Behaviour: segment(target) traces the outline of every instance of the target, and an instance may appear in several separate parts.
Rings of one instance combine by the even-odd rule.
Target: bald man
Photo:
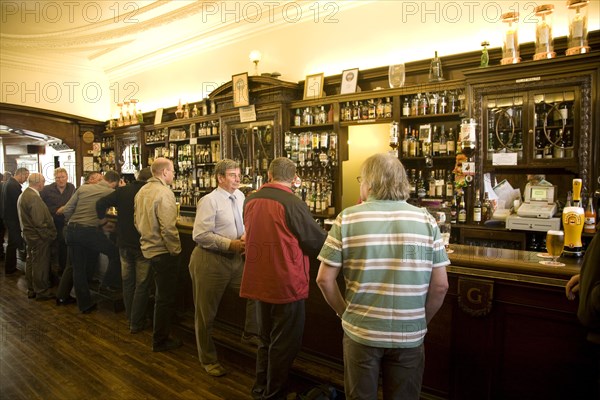
[[[49,275],[50,271],[51,245],[56,237],[56,230],[53,219],[47,207],[40,196],[40,191],[44,188],[45,180],[42,174],[33,173],[28,176],[29,185],[17,200],[17,208],[23,237],[27,245],[26,276],[28,287],[28,298],[34,298],[39,301],[55,298],[50,289]]]

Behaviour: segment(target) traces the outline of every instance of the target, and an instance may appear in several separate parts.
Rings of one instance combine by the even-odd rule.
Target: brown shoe
[[[204,365],[204,368],[206,372],[210,375],[215,377],[219,377],[224,375],[228,372],[221,364],[217,362],[218,363]]]

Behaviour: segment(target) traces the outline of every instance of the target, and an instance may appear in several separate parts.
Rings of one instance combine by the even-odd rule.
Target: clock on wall
[[[85,131],[82,136],[83,142],[88,144],[93,143],[94,139],[94,133],[91,131]]]

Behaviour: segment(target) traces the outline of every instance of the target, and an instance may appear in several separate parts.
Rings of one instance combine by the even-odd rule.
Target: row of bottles
[[[415,95],[404,97],[402,104],[402,117],[434,115],[451,113],[464,112],[466,109],[466,97],[462,89],[448,91],[419,93]]]
[[[112,119],[108,121],[108,131],[118,127],[121,127],[143,123],[143,114],[137,107],[138,99],[131,99],[131,100],[118,103],[119,111],[119,115],[116,119]]]
[[[456,194],[453,196],[450,208],[450,222],[453,224],[457,223],[462,224],[467,222],[469,209],[471,213],[471,220],[473,224],[481,225],[492,218],[493,212],[493,207],[486,191],[483,200],[481,198],[479,189],[477,189],[475,193],[475,198],[472,205],[467,205],[464,194],[460,196]]]
[[[333,105],[329,105],[327,112],[324,105],[319,106],[311,107],[306,107],[302,109],[298,108],[295,111],[293,122],[293,126],[297,127],[302,126],[318,125],[323,124],[328,124],[333,123]]]
[[[412,169],[407,171],[410,188],[410,197],[414,199],[431,198],[452,198],[454,194],[454,176],[451,170],[438,169],[434,170],[420,170]]]
[[[154,130],[146,132],[145,135],[145,143],[156,143],[165,142],[166,140],[168,131],[166,127],[162,129]]]
[[[183,105],[180,99],[175,113],[176,118],[180,119],[184,119],[197,117],[204,116],[216,113],[216,104],[214,101],[210,101],[207,97],[203,101],[198,104],[194,104],[193,107],[190,107],[187,102]]]
[[[106,150],[110,149],[114,149],[115,140],[113,136],[102,137],[100,144],[101,144],[101,149],[106,149]]]
[[[341,106],[340,113],[340,120],[346,122],[365,120],[374,120],[388,118],[392,118],[392,113],[393,103],[390,97],[378,98],[348,102]]]
[[[536,159],[549,158],[555,158],[559,159],[564,158],[574,158],[573,135],[571,129],[543,129],[537,128],[535,131],[535,146],[533,150],[533,155]]]
[[[545,126],[561,127],[571,125],[573,124],[573,115],[574,101],[566,101],[546,102],[542,100],[535,103],[534,124],[535,128],[542,128]],[[566,95],[571,98],[574,94],[567,93]]]
[[[316,166],[317,165],[327,165],[338,166],[337,149],[337,133],[328,131],[314,132],[307,131],[297,133],[285,132],[284,137],[284,150],[288,158],[295,162],[299,168]]]
[[[430,125],[427,128],[431,133],[421,137],[419,131],[410,127],[405,128],[401,146],[401,158],[414,157],[434,157],[453,156],[460,152],[460,148],[457,144],[455,132],[451,127],[447,132],[444,125],[437,126],[435,125]],[[390,139],[390,146],[394,147],[392,141]]]
[[[197,137],[212,136],[216,136],[220,134],[219,128],[220,124],[218,120],[209,121],[198,123],[197,128]],[[195,133],[195,129],[191,129],[190,137],[196,137]]]
[[[329,177],[314,177],[304,178],[300,175],[299,175],[302,180],[301,186],[295,189],[295,194],[306,203],[311,212],[315,214],[335,215],[333,199],[333,186],[332,181],[327,178]]]

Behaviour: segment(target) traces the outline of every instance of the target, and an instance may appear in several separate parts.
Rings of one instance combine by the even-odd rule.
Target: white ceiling
[[[262,51],[261,71],[279,71],[285,81],[301,81],[309,73],[339,74],[345,69],[358,67],[364,69],[432,57],[434,50],[439,50],[441,56],[479,49],[481,40],[489,40],[492,47],[501,47],[504,26],[500,19],[500,13],[518,10],[524,18],[520,28],[521,42],[535,40],[535,17],[532,11],[537,2],[509,0],[475,2],[467,1],[404,1],[396,0],[374,1],[215,1],[159,0],[115,1],[111,0],[75,1],[3,0],[0,30],[0,63],[2,75],[2,102],[25,104],[105,120],[114,114],[117,97],[83,105],[75,99],[59,102],[15,92],[22,81],[30,89],[35,82],[47,82],[58,79],[85,82],[91,76],[105,88],[113,89],[115,84],[134,81],[141,87],[139,97],[147,110],[176,104],[178,97],[190,102],[201,99],[206,93],[199,93],[206,82],[225,83],[236,73],[253,70],[247,54],[254,49]],[[568,28],[566,0],[538,2],[555,4],[554,36],[565,36]],[[599,30],[599,0],[591,0],[589,30]]]

